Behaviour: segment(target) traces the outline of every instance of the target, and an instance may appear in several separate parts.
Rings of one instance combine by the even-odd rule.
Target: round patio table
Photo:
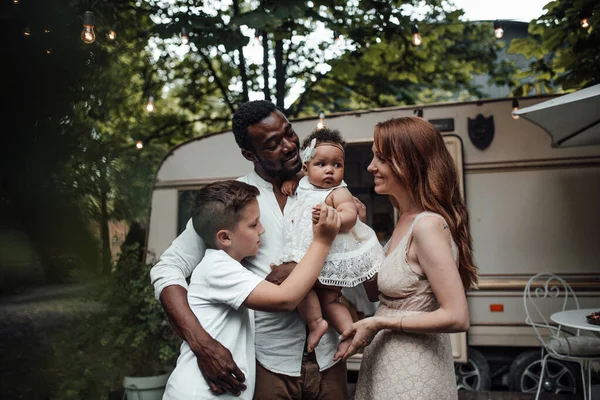
[[[551,320],[556,323],[565,326],[577,329],[587,330],[592,332],[596,334],[600,333],[600,325],[591,324],[587,322],[586,316],[592,313],[600,310],[600,309],[574,309],[572,310],[567,310],[555,313],[550,316]]]

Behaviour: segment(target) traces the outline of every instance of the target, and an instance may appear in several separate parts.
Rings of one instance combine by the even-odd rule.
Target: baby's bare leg
[[[300,303],[297,308],[300,316],[306,322],[309,329],[309,334],[307,340],[307,348],[308,352],[312,352],[319,342],[321,338],[326,332],[328,328],[328,323],[323,318],[320,302],[314,290],[311,290]]]
[[[339,334],[343,333],[347,329],[351,327],[354,322],[350,313],[346,306],[339,302],[339,288],[327,289],[320,289],[322,288],[316,290],[318,296],[320,301],[322,312],[325,317],[334,327]],[[353,339],[349,338],[340,343],[333,360],[336,360],[345,354]]]

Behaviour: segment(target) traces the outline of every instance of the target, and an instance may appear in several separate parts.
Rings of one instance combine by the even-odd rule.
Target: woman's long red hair
[[[412,200],[424,210],[440,214],[446,221],[459,250],[458,269],[465,289],[476,287],[478,282],[478,269],[474,264],[472,258],[472,239],[469,229],[468,213],[460,192],[460,184],[454,162],[445,145],[442,135],[432,124],[421,118],[413,117],[391,119],[377,124],[375,128],[374,137],[375,148],[390,165],[408,192]]]

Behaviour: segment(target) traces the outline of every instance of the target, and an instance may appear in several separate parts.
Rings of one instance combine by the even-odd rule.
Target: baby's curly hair
[[[342,146],[342,148],[345,148],[345,142],[341,134],[338,130],[324,128],[313,131],[302,143],[301,148],[304,149],[310,146],[311,141],[315,138],[317,139],[317,143],[336,143]]]

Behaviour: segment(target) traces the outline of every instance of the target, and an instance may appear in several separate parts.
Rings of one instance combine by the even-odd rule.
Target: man
[[[271,263],[278,257],[283,245],[282,241],[283,215],[288,199],[281,191],[283,181],[292,177],[301,169],[298,137],[284,114],[272,103],[265,101],[252,101],[241,105],[233,117],[232,126],[236,141],[244,157],[253,163],[254,171],[238,180],[258,187],[260,194],[258,198],[262,224],[265,228],[258,255],[244,261],[248,269],[272,282],[279,283],[287,277],[295,264],[280,265],[271,270]],[[333,358],[339,341],[337,333],[333,329],[329,330],[313,353],[305,352],[306,326],[297,312],[270,313],[255,311],[257,369],[255,399],[329,399],[336,400],[347,399],[346,368],[343,362],[334,362]],[[211,390],[217,394],[228,393],[238,395],[244,388],[245,377],[233,360],[230,352],[206,333],[192,312],[187,301],[186,279],[202,258],[204,253],[204,246],[189,221],[186,229],[163,254],[151,272],[152,283],[167,315],[182,338],[187,341],[198,360],[198,365]]]

